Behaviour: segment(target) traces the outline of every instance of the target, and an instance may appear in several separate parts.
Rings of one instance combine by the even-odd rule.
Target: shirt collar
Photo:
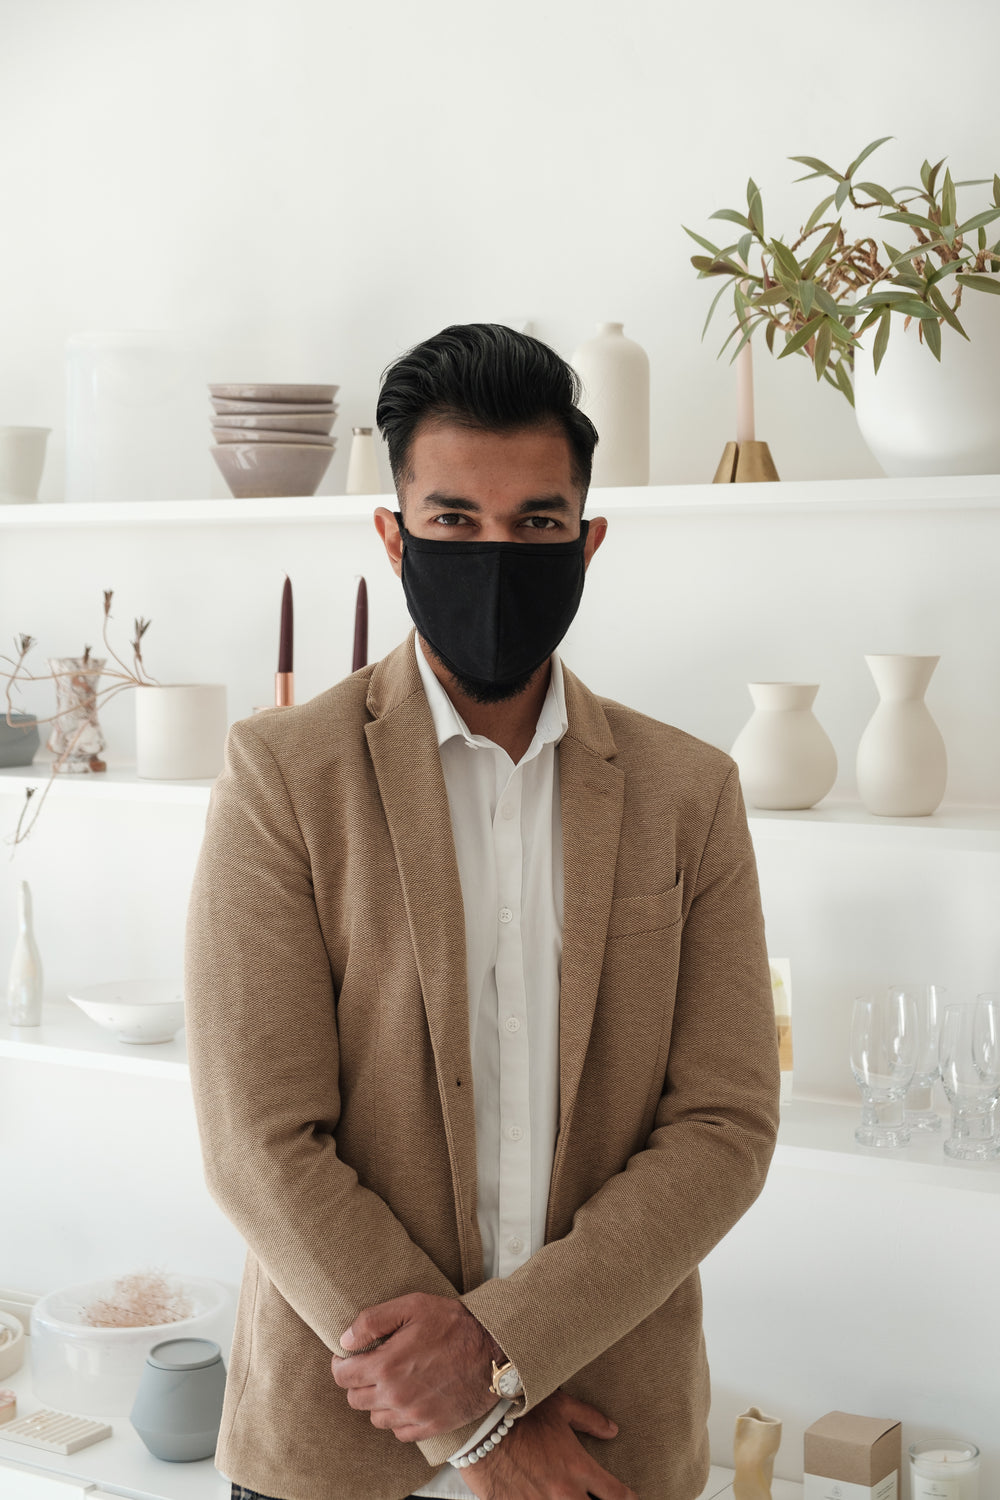
[[[430,709],[439,747],[455,737],[461,737],[471,749],[492,743],[483,737],[472,734],[433,671],[420,645],[418,636],[414,632],[414,645],[418,668]],[[568,727],[565,698],[563,669],[557,653],[553,652],[550,659],[550,680],[536,726],[535,738],[539,746],[560,741]]]

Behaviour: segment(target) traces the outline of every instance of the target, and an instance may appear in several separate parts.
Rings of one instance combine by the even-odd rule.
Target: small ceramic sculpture
[[[782,1423],[779,1419],[765,1415],[756,1407],[751,1407],[737,1417],[734,1436],[735,1479],[733,1485],[735,1500],[770,1500],[774,1460],[781,1441]]]

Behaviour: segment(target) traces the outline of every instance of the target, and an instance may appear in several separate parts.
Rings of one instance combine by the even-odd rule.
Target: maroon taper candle
[[[293,651],[293,605],[290,579],[286,576],[282,592],[278,667],[275,679],[275,706],[291,706],[294,702]]]
[[[367,665],[368,637],[368,611],[366,582],[363,576],[359,580],[356,599],[355,626],[352,665],[352,673]]]

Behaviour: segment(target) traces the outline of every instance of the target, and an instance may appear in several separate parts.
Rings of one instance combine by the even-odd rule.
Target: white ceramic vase
[[[583,387],[581,408],[598,429],[599,441],[594,456],[592,484],[596,486],[635,486],[649,484],[650,415],[649,362],[645,350],[624,335],[622,323],[598,324],[596,336],[581,345],[572,356],[571,363],[580,377]]]
[[[43,427],[0,426],[0,504],[30,503],[36,500],[45,461],[47,439],[51,429]]]
[[[18,895],[18,933],[9,973],[7,993],[8,1020],[12,1026],[36,1026],[42,1023],[43,974],[42,962],[34,935],[31,893],[28,882],[20,881]]]
[[[354,427],[346,483],[346,494],[361,495],[383,493],[373,433],[373,428]]]
[[[889,654],[865,656],[881,699],[863,734],[857,751],[857,783],[860,799],[870,813],[885,816],[921,816],[933,813],[944,796],[947,778],[947,758],[944,740],[925,703],[924,696],[939,657]]]
[[[136,687],[136,721],[137,773],[140,778],[159,780],[207,779],[215,777],[222,770],[228,723],[225,684],[173,684]]]
[[[856,418],[864,440],[888,476],[946,475],[1000,472],[1000,359],[1000,297],[966,288],[958,314],[969,336],[968,341],[945,323],[941,328],[942,346],[940,363],[920,339],[916,320],[905,329],[902,316],[893,316],[889,340],[877,376],[873,364],[874,326],[862,338],[865,350],[856,352],[854,374]]]
[[[818,684],[772,682],[748,684],[755,711],[734,742],[731,752],[739,767],[741,783],[747,802],[753,807],[771,810],[809,809],[830,791],[837,776],[837,759],[833,745],[811,710],[818,691]]]

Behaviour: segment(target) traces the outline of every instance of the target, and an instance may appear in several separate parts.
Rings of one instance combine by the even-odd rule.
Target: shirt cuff
[[[501,1398],[471,1438],[463,1448],[450,1455],[448,1462],[454,1465],[456,1460],[474,1450],[492,1431],[499,1423],[513,1404],[510,1400]]]

